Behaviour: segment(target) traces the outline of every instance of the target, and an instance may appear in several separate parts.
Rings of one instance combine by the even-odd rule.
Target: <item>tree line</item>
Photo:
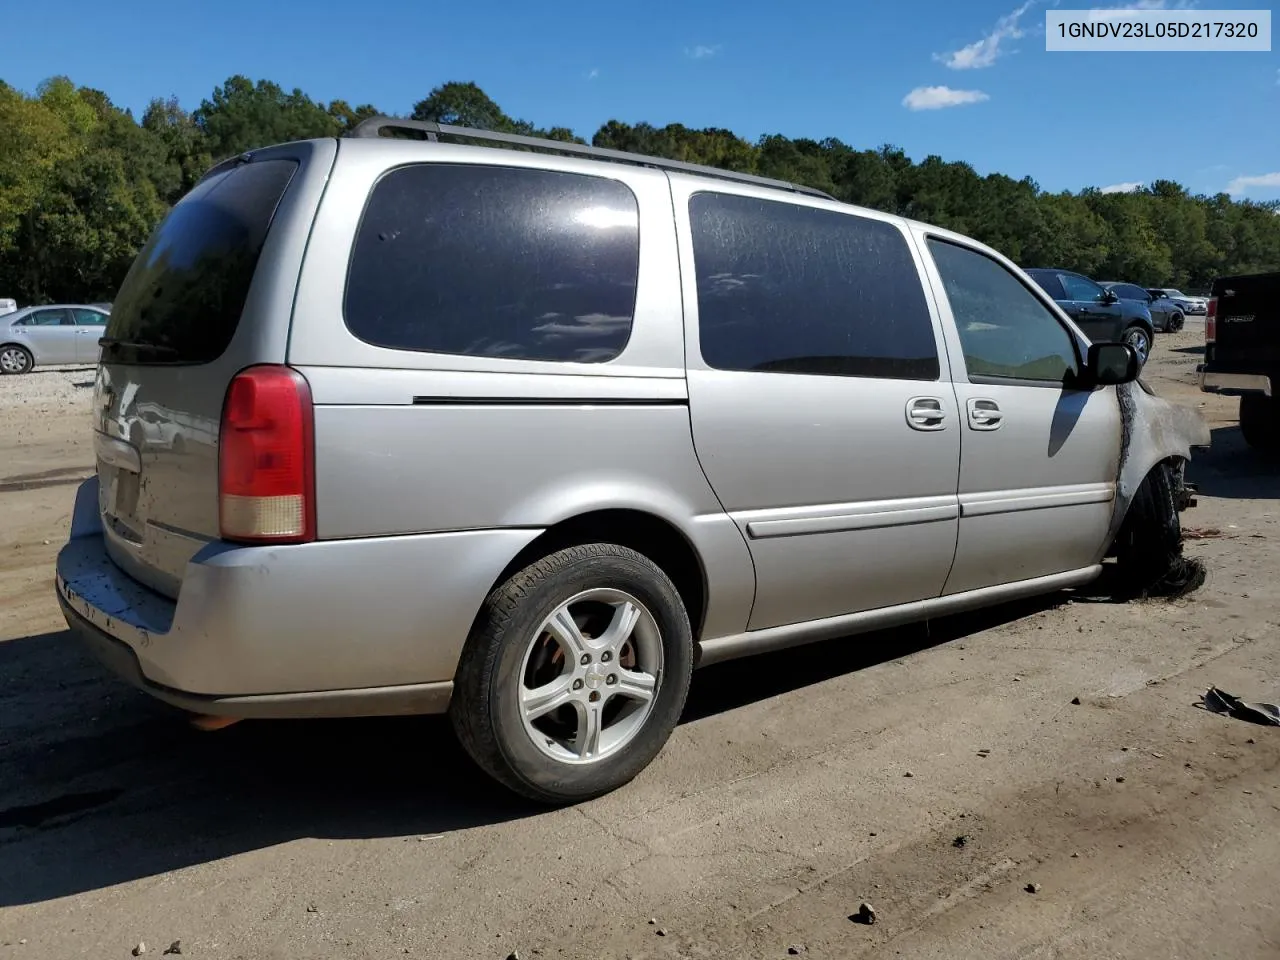
[[[173,98],[152,100],[139,120],[98,91],[56,76],[29,95],[0,80],[0,294],[26,303],[110,301],[139,247],[168,209],[217,161],[262,146],[290,140],[341,135],[379,110],[338,100],[326,104],[271,82],[233,75],[190,113]],[[765,135],[753,143],[725,129],[608,121],[591,137],[592,144],[797,182],[826,191],[840,200],[910,217],[976,237],[1025,266],[1059,266],[1103,279],[1124,279],[1148,286],[1207,287],[1215,276],[1280,269],[1280,202],[1233,201],[1227,194],[1192,195],[1177,182],[1160,180],[1130,193],[1045,192],[1029,177],[1017,180],[1001,174],[978,175],[969,164],[931,155],[916,163],[896,146],[858,150],[834,138],[817,140]],[[411,118],[585,143],[566,127],[543,129],[508,115],[474,83],[449,82],[437,87],[413,107]]]

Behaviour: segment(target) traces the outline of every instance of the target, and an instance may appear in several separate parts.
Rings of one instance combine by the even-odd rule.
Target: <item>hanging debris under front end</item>
[[[1115,594],[1119,597],[1176,597],[1192,592],[1206,581],[1204,562],[1184,556],[1179,513],[1195,504],[1195,488],[1185,479],[1185,469],[1194,449],[1209,447],[1211,431],[1197,411],[1165,401],[1155,395],[1148,386],[1140,381],[1118,387],[1122,424],[1122,444],[1112,525],[1112,552],[1116,558]]]

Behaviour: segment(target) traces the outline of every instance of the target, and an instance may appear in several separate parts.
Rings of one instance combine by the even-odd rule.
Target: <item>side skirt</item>
[[[700,641],[698,667],[740,657],[777,650],[813,642],[885,629],[913,622],[944,616],[1083,585],[1093,580],[1101,573],[1102,567],[1098,564],[1076,570],[899,605],[817,620],[730,635]]]

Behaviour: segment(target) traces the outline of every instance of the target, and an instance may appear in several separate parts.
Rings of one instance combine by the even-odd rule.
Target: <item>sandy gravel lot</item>
[[[1159,393],[1200,408],[1213,425],[1213,450],[1194,465],[1201,503],[1183,518],[1210,573],[1206,587],[1179,602],[1109,603],[1066,594],[906,630],[842,640],[700,671],[685,718],[659,760],[627,789],[573,809],[543,812],[508,797],[471,769],[438,719],[243,724],[215,734],[197,734],[172,713],[103,675],[69,640],[51,592],[52,561],[66,530],[75,480],[92,470],[87,428],[92,371],[71,370],[0,379],[0,957],[127,957],[140,941],[155,955],[179,939],[183,956],[205,958],[568,958],[772,958],[794,949],[811,958],[1259,958],[1280,956],[1280,731],[1209,715],[1194,705],[1209,683],[1251,699],[1280,700],[1280,473],[1243,448],[1232,401],[1202,396],[1192,383],[1203,327],[1158,337],[1148,376]],[[864,900],[879,912],[875,926],[849,920]]]

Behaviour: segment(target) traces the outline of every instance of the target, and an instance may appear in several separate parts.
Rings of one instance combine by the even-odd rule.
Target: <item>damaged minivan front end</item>
[[[1186,479],[1186,468],[1194,452],[1208,449],[1212,438],[1208,425],[1198,411],[1160,397],[1141,379],[1116,388],[1123,429],[1113,512],[1108,539],[1108,554],[1117,558],[1123,580],[1134,593],[1168,595],[1188,592],[1204,582],[1204,567],[1183,557],[1179,514],[1195,504],[1196,487]]]

